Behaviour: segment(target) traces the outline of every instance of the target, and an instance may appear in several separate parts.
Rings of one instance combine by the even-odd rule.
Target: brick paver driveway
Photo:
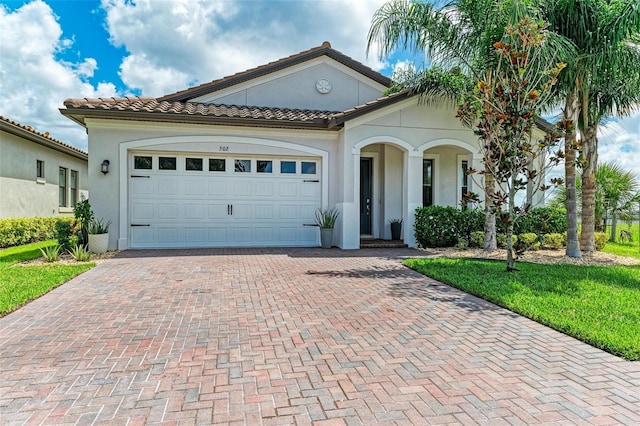
[[[0,319],[0,423],[131,424],[156,423],[318,424],[559,423],[640,424],[640,364],[623,361],[531,321],[412,272],[399,264],[402,257],[423,254],[407,250],[237,249],[231,250],[130,251],[102,264],[16,312]]]

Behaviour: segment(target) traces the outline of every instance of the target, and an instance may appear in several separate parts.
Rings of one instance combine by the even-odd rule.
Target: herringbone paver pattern
[[[283,424],[352,425],[393,424],[524,424],[545,423],[640,424],[640,363],[626,362],[524,318],[412,272],[399,264],[401,257],[424,254],[413,250],[238,249],[234,250],[129,251],[102,264],[16,312],[0,319],[0,423],[5,424]]]

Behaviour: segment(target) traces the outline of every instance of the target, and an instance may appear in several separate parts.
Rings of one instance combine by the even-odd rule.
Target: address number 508
[[[219,151],[224,152],[225,152],[229,151],[229,146],[219,146]]]

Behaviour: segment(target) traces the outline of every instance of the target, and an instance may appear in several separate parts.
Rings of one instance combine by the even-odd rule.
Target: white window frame
[[[457,205],[460,209],[462,207],[461,200],[463,183],[462,180],[462,162],[467,160],[467,168],[472,167],[473,163],[473,158],[468,154],[458,154],[457,157],[456,167],[457,169],[457,176],[456,180],[457,184]],[[472,180],[470,176],[467,176],[467,185],[468,191],[472,191]]]
[[[434,167],[433,176],[432,188],[433,196],[433,205],[439,205],[440,191],[440,154],[425,153],[423,155],[423,159],[429,159],[433,160],[433,169]],[[421,185],[423,181],[423,176],[421,174]],[[422,189],[421,192],[422,195]]]

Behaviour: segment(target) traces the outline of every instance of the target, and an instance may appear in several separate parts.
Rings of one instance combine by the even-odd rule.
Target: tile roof
[[[325,127],[330,117],[339,112],[250,106],[242,106],[174,101],[170,102],[148,97],[123,97],[125,98],[69,99],[64,101],[65,109],[61,109],[62,113],[83,124],[82,116],[95,116],[126,119],[150,119],[162,121],[200,121],[211,124],[242,124],[286,126],[303,124],[320,126]]]
[[[31,126],[24,125],[8,118],[0,115],[0,129],[32,141],[64,153],[66,153],[82,159],[87,160],[88,156],[87,152],[76,147],[61,141],[50,136],[49,132],[40,132]]]
[[[315,58],[320,57],[325,55],[371,79],[387,87],[391,84],[390,78],[385,76],[361,63],[332,48],[330,43],[326,41],[322,45],[310,49],[263,65],[187,89],[160,97],[159,100],[174,101],[184,101],[235,85],[283,69],[302,63]]]

